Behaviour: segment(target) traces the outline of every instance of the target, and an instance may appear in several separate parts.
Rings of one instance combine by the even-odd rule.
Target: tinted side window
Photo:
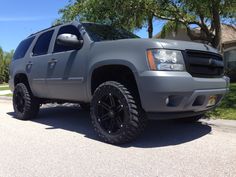
[[[60,36],[58,35],[67,33],[71,34],[76,35],[78,39],[81,39],[81,35],[78,29],[77,27],[76,29],[76,27],[72,25],[68,25],[68,26],[61,27],[59,31],[57,36]],[[55,42],[54,51],[55,52],[60,52],[72,50],[76,50],[72,47],[63,46],[56,43],[58,42]]]
[[[44,33],[43,33],[38,39],[34,47],[33,52],[33,56],[43,55],[48,53],[48,51],[51,39],[54,31],[49,31]]]
[[[35,37],[30,37],[32,38],[29,38],[21,42],[17,48],[14,54],[13,59],[13,60],[20,59],[24,57],[28,49],[33,41]]]

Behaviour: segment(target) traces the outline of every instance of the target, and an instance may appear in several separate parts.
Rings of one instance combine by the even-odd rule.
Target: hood
[[[157,39],[122,39],[120,40],[109,41],[95,42],[99,45],[100,44],[113,45],[131,47],[131,46],[138,49],[143,48],[143,49],[158,48],[172,49],[179,50],[196,50],[209,52],[218,53],[218,51],[212,47],[208,45],[200,43],[195,42],[181,41],[177,40]]]
[[[154,39],[152,40],[161,44],[163,48],[173,49],[182,50],[197,50],[209,52],[218,53],[217,49],[214,48],[206,44],[194,42],[183,41],[175,40],[157,40],[159,39],[155,40]]]

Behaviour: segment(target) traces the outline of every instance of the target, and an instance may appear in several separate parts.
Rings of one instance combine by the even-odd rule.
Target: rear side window
[[[76,27],[72,25],[67,25],[69,26],[65,26],[61,27],[59,31],[57,36],[59,36],[61,34],[67,33],[71,34],[76,35],[78,39],[82,39],[81,35],[77,27]],[[71,47],[64,46],[59,44],[58,45],[56,41],[55,43],[54,50],[55,53],[60,52],[66,51],[75,50],[75,48]]]
[[[29,48],[35,37],[31,37],[31,38],[26,39],[20,43],[16,50],[14,54],[13,59],[14,60],[20,59],[24,57],[26,53]]]
[[[53,31],[49,31],[42,34],[38,39],[34,47],[33,52],[33,56],[37,56],[47,54],[48,52],[49,47],[52,36],[54,31],[52,30]]]

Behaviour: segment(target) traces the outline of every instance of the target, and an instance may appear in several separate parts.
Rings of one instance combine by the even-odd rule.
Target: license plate
[[[214,106],[216,104],[217,96],[210,96],[208,102],[207,107]]]

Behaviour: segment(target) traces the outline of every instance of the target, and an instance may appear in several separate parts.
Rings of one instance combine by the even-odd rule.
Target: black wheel
[[[205,114],[200,115],[191,117],[183,118],[179,119],[180,121],[188,123],[193,123],[198,121],[205,116],[204,115]]]
[[[16,118],[23,120],[28,120],[36,117],[38,113],[40,105],[38,100],[34,97],[23,83],[20,83],[16,85],[16,86],[13,93],[13,105],[16,116]]]
[[[90,109],[90,104],[88,103],[80,103],[80,108],[86,111],[89,111]]]
[[[100,138],[104,141],[111,144],[121,144],[129,142],[133,140],[144,130],[147,120],[143,110],[142,109],[139,102],[133,97],[126,87],[121,84],[117,82],[112,81],[108,81],[100,85],[96,90],[93,97],[91,104],[91,113],[92,123],[96,132],[97,132]]]

